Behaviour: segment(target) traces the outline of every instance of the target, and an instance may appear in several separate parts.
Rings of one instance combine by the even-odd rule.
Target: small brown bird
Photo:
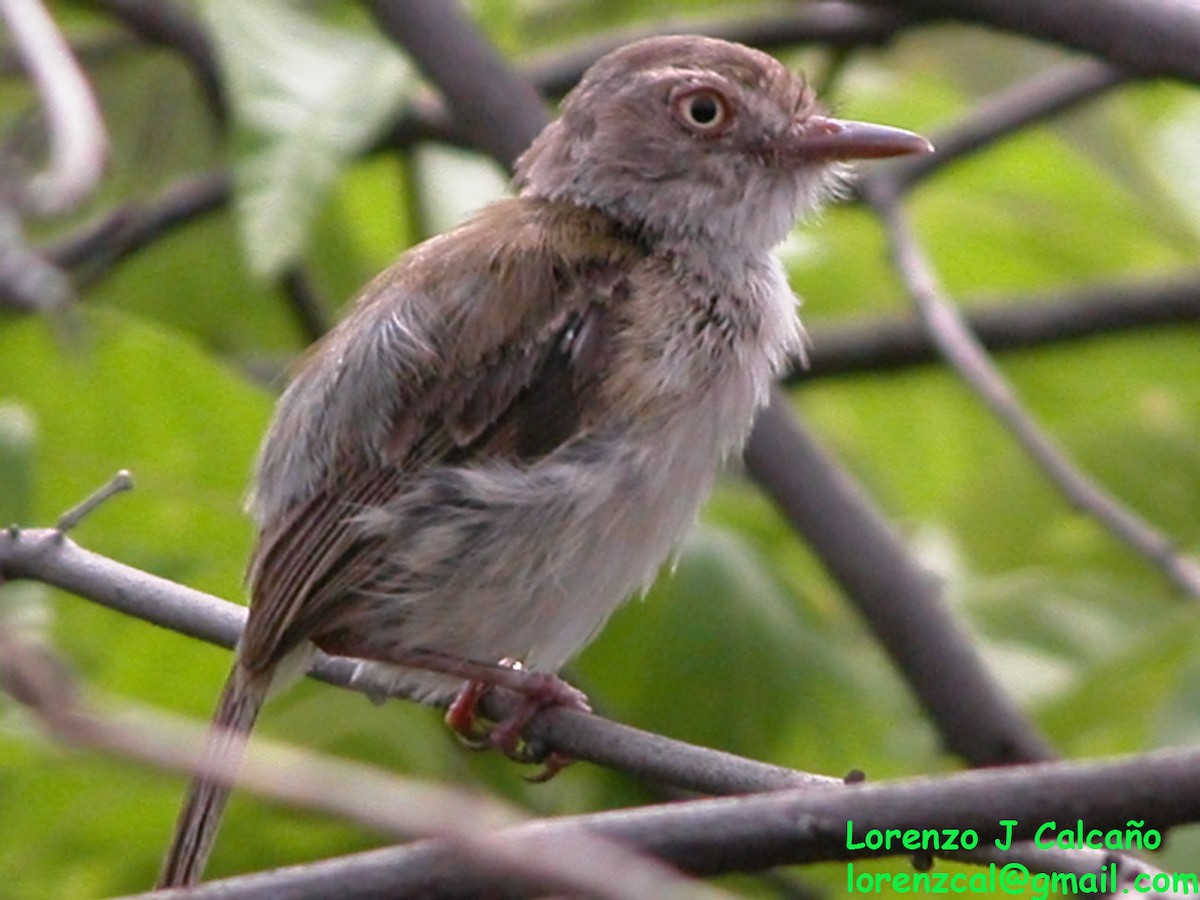
[[[529,683],[530,701],[515,721],[499,725],[494,740],[509,746],[538,706],[581,697],[551,676],[592,638],[623,599],[646,587],[692,523],[721,460],[740,449],[780,367],[802,351],[796,300],[772,251],[796,222],[836,194],[847,171],[842,161],[929,151],[928,141],[908,131],[826,117],[803,80],[770,56],[741,45],[681,35],[639,41],[597,61],[517,164],[518,197],[491,205],[459,228],[414,247],[366,287],[346,318],[305,357],[280,400],[260,454],[250,507],[259,529],[250,569],[250,615],[214,719],[211,756],[235,760],[274,679],[312,648],[397,665],[397,679],[424,700],[448,700],[470,683],[508,683],[510,660],[546,677]],[[160,884],[191,885],[201,875],[229,789],[224,785],[198,778],[190,788]],[[460,723],[470,717],[471,686],[454,714]]]

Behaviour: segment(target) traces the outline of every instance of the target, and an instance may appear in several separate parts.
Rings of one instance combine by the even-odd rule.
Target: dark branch
[[[997,299],[988,305],[964,309],[967,324],[990,352],[1043,348],[1086,339],[1132,333],[1138,330],[1183,325],[1200,325],[1200,271],[1165,280],[1126,285],[1096,284],[1029,298]],[[791,372],[787,383],[796,385],[817,379],[899,369],[942,362],[935,345],[920,321],[911,317],[872,317],[861,321],[810,326],[809,368]]]
[[[787,791],[747,797],[697,801],[555,819],[515,827],[499,833],[507,839],[552,847],[556,839],[583,831],[604,837],[698,875],[751,871],[771,866],[863,858],[884,854],[848,848],[848,821],[859,838],[874,829],[972,829],[984,847],[1008,836],[1003,822],[1012,821],[1012,837],[1028,842],[1043,823],[1059,822],[1052,836],[1081,820],[1085,828],[1124,835],[1131,822],[1142,822],[1148,809],[1157,810],[1156,821],[1143,824],[1142,835],[1193,822],[1200,816],[1200,755],[1195,751],[1167,751],[1110,762],[1000,768],[889,783],[866,784],[835,791]],[[501,881],[440,841],[424,841],[245,877],[213,882],[187,891],[140,896],[197,900],[255,900],[284,897],[296,899],[335,895],[346,900],[385,897],[533,897],[530,886]],[[1136,876],[1157,871],[1139,860],[1101,851],[1071,852],[1033,849],[1026,843],[1005,856],[992,849],[987,857],[1023,863],[1029,871],[1099,872],[1103,866],[1116,862],[1118,877],[1113,893],[1129,892]]]
[[[98,280],[125,258],[200,217],[223,208],[231,197],[231,180],[225,172],[215,172],[188,178],[176,183],[148,200],[130,202],[110,211],[79,230],[47,246],[44,255],[58,266],[72,271],[77,286],[84,287]]]
[[[280,281],[280,288],[288,302],[288,306],[305,342],[311,343],[319,339],[329,328],[329,322],[321,301],[307,271],[299,265],[294,265],[282,274]]]
[[[870,5],[892,9],[926,20],[959,20],[973,22],[1093,54],[1113,64],[1147,76],[1169,76],[1200,85],[1200,5],[1176,0],[961,0],[863,0]]]
[[[86,4],[102,10],[117,19],[142,41],[170,49],[178,53],[190,68],[199,90],[214,120],[222,127],[228,124],[228,100],[218,60],[206,29],[188,8],[172,0],[81,0]]]
[[[458,5],[440,0],[366,0],[366,5],[384,33],[403,47],[441,92],[458,125],[477,147],[509,168],[548,121],[548,115],[535,89],[502,59],[491,44],[469,22]]]
[[[535,83],[543,94],[553,97],[565,94],[579,79],[585,70],[606,53],[639,38],[678,33],[697,33],[741,43],[767,50],[787,48],[802,44],[813,43],[832,48],[845,48],[886,45],[908,21],[902,14],[840,2],[815,2],[796,6],[790,11],[750,18],[736,17],[674,21],[616,30],[564,50],[542,56],[520,69],[525,77]]]

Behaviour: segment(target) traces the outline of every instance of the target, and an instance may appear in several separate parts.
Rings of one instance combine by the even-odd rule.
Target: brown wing
[[[439,242],[447,268],[426,265],[414,276],[403,257],[395,274],[377,280],[351,316],[370,316],[413,295],[444,302],[428,330],[435,361],[377,359],[376,364],[403,374],[386,394],[391,407],[363,409],[320,446],[337,448],[337,461],[322,473],[313,488],[264,519],[250,570],[252,609],[241,649],[243,663],[253,669],[270,665],[298,643],[319,632],[346,591],[366,583],[376,563],[376,548],[351,521],[358,512],[381,505],[401,490],[412,474],[432,465],[498,458],[529,462],[545,455],[602,415],[597,406],[628,287],[624,274],[641,249],[599,215],[563,205],[510,200]],[[470,297],[442,296],[444,284],[465,282],[477,287]],[[343,326],[341,354],[380,352],[379,348],[343,340],[349,326]],[[331,417],[343,397],[333,390],[324,397]],[[296,437],[273,429],[266,445]],[[382,437],[370,438],[370,424],[383,417]],[[276,423],[289,417],[281,407]]]

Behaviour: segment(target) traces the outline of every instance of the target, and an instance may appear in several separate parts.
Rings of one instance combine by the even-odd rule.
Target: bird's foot
[[[525,739],[522,733],[535,716],[544,709],[557,706],[587,712],[592,711],[585,695],[557,676],[548,673],[526,672],[517,661],[505,660],[500,664],[506,676],[501,679],[472,679],[465,684],[448,709],[446,721],[467,746],[476,749],[496,748],[515,761],[525,763],[541,763],[543,770],[527,779],[536,783],[546,782],[574,760],[556,751],[547,752],[538,742]],[[523,697],[514,711],[489,728],[482,726],[478,706],[487,688],[498,685],[515,691]]]

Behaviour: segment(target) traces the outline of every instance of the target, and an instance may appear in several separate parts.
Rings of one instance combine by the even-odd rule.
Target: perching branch
[[[0,578],[5,580],[32,579],[64,589],[119,612],[195,638],[229,648],[234,646],[245,620],[245,608],[114,561],[84,549],[56,530],[22,530],[14,528],[0,532]],[[839,781],[747,760],[730,754],[689,745],[567,709],[549,709],[538,715],[527,734],[566,755],[683,789],[715,794],[770,790],[786,786],[828,786]],[[394,680],[354,660],[317,653],[309,673],[318,680],[359,691],[371,697],[396,696]],[[493,698],[485,702],[485,711],[499,719],[504,715],[506,700]]]
[[[853,797],[865,788],[860,784],[847,791],[842,780],[789,770],[664,738],[573,710],[557,708],[544,711],[528,726],[527,736],[565,754],[683,789],[716,795],[776,792]],[[222,646],[233,647],[244,623],[245,609],[84,550],[57,530],[20,530],[12,527],[0,533],[0,580],[30,578],[71,591],[115,610]],[[390,830],[400,825],[372,803],[365,811],[342,810],[340,804],[291,781],[313,782],[309,761],[300,760],[301,777],[270,774],[279,766],[252,767],[248,786],[267,794],[360,820],[369,815],[372,826]],[[991,849],[946,856],[972,862],[1020,862],[1032,871],[1096,871],[1104,862],[1103,855],[1087,851],[1049,851],[1019,844],[1004,853]],[[345,864],[366,868],[350,882],[366,884],[376,877],[430,877],[419,848],[416,863],[407,862],[406,851],[383,851],[387,856],[398,853],[404,871],[376,870],[370,859],[331,862],[276,873],[282,880],[313,878],[328,891],[327,878],[339,878]],[[323,681],[378,697],[392,690],[395,680],[360,667],[358,661],[316,654],[309,675]],[[193,765],[157,739],[115,733],[107,726],[87,745],[177,769]],[[820,829],[797,834],[793,823],[769,840],[787,843],[797,862],[845,858],[844,817],[831,834]],[[999,811],[965,801],[949,809],[939,827],[993,828],[1000,818],[1022,816],[1022,793],[993,795],[980,788]],[[681,840],[665,858],[697,873],[711,873],[714,859],[704,834],[692,835],[701,842],[688,851],[689,808],[670,803],[664,810],[681,810]],[[12,654],[0,654],[0,662],[7,660],[8,686],[27,703],[39,689],[38,672],[53,676],[50,687],[57,685],[58,666],[17,669],[13,679]],[[1100,804],[1101,812],[1089,805],[1089,821],[1107,821],[1103,795],[1078,797],[1070,774],[1076,767],[1063,765],[1062,803],[1043,815],[1073,815],[1080,800]],[[851,806],[845,815],[870,827],[896,827],[891,800],[861,818]],[[737,859],[729,858],[722,865],[740,869],[745,855],[758,853],[763,831],[749,833]],[[488,695],[484,712],[501,718],[519,698]],[[261,896],[251,884],[249,895],[240,886],[215,896]],[[1140,817],[1150,808],[1158,814],[1157,795],[1146,797]],[[914,781],[936,791],[940,778]],[[644,812],[613,814],[613,820],[641,816]],[[644,848],[658,856],[658,837]],[[1176,823],[1170,818],[1153,823],[1160,828]],[[195,750],[200,741],[184,741]],[[636,832],[629,839],[642,846]],[[759,828],[776,828],[763,820]]]

